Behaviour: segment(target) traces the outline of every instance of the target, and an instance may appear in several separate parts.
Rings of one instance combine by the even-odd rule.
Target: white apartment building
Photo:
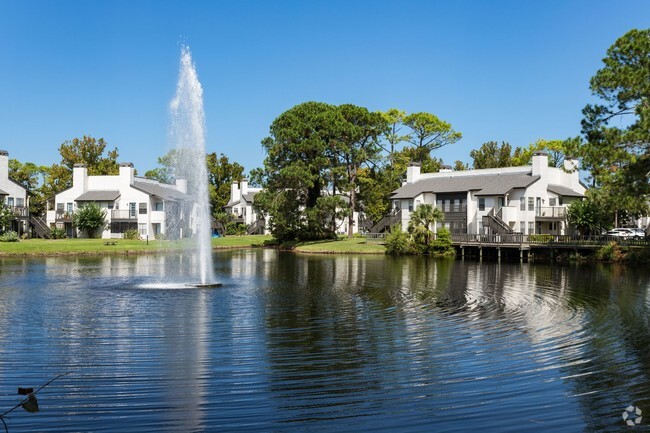
[[[239,182],[233,182],[231,186],[231,193],[229,202],[225,207],[225,211],[233,215],[234,221],[244,223],[248,228],[249,234],[269,234],[269,225],[268,216],[260,216],[254,206],[255,197],[261,190],[261,188],[252,188],[248,186],[248,181],[244,179]],[[336,221],[336,230],[337,234],[344,235],[348,233],[348,217]],[[359,214],[355,210],[353,222],[353,232],[357,234],[359,227]],[[342,197],[346,201],[350,200],[346,197]],[[332,194],[328,190],[327,194]]]
[[[20,234],[27,232],[29,225],[28,226],[29,215],[28,208],[29,204],[27,190],[21,185],[12,180],[9,176],[9,153],[5,150],[0,150],[0,202],[9,208],[14,213],[15,217],[11,222],[9,229],[15,231]]]
[[[420,164],[413,163],[407,168],[407,181],[392,194],[393,210],[404,230],[408,227],[411,212],[420,204],[429,203],[441,208],[445,215],[443,225],[455,234],[477,234],[514,232],[526,234],[571,234],[571,228],[567,226],[566,209],[570,201],[583,199],[586,187],[580,182],[576,159],[566,158],[563,168],[548,167],[548,155],[544,152],[535,152],[532,158],[532,165],[527,166],[457,171],[446,169],[436,173],[420,173]]]
[[[189,228],[194,228],[193,208],[186,193],[187,185],[185,180],[179,180],[173,185],[135,176],[134,164],[121,162],[118,175],[89,176],[86,166],[82,164],[76,164],[73,169],[73,183],[72,187],[56,195],[52,203],[48,204],[47,222],[50,227],[64,228],[68,237],[82,237],[86,234],[78,232],[73,226],[73,215],[80,208],[90,202],[96,203],[106,211],[108,223],[101,234],[101,238],[121,238],[126,230],[138,230],[142,238],[154,238],[162,235],[169,240],[187,236]]]

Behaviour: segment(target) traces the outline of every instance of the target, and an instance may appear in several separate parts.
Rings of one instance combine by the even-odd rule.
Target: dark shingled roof
[[[527,187],[539,179],[539,176],[534,176],[525,173],[499,174],[469,175],[459,176],[451,173],[447,176],[438,176],[430,178],[425,178],[410,184],[405,185],[393,192],[392,198],[397,199],[408,198],[412,198],[424,192],[444,193],[476,191],[476,195],[487,195],[491,196],[504,195],[514,189]]]
[[[76,198],[75,201],[113,201],[120,196],[120,192],[115,190],[90,190]]]
[[[165,186],[161,184],[148,182],[134,181],[133,187],[142,191],[148,194],[156,196],[166,201],[172,201],[185,200],[190,199],[188,195],[179,191],[172,186]]]
[[[576,191],[575,191],[570,188],[560,185],[549,184],[547,188],[548,191],[555,193],[562,196],[569,197],[580,197],[581,199],[585,195]]]

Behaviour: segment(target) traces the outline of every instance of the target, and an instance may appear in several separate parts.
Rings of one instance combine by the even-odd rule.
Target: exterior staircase
[[[264,234],[265,225],[265,221],[262,217],[261,219],[258,219],[247,227],[247,234],[251,235],[256,234]]]
[[[497,234],[510,234],[514,232],[506,222],[496,213],[495,214],[494,207],[488,214],[482,217],[482,221],[484,229],[486,227],[490,229],[490,233]]]
[[[399,211],[391,213],[385,216],[373,226],[371,228],[369,231],[371,233],[380,233],[388,231],[390,227],[401,222],[402,216],[402,212],[400,209]]]
[[[32,227],[34,231],[39,238],[49,238],[51,233],[50,229],[44,219],[42,218],[31,215],[29,220]]]

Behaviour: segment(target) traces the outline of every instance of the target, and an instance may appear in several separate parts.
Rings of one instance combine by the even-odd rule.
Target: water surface
[[[620,418],[625,407],[634,403],[650,416],[650,325],[648,321],[650,272],[644,269],[584,266],[568,267],[374,256],[301,256],[266,249],[215,253],[214,274],[223,287],[216,289],[185,288],[195,264],[188,255],[147,255],[132,257],[0,259],[0,413],[18,402],[17,386],[39,386],[66,370],[72,372],[38,393],[41,413],[14,412],[8,422],[10,432],[145,432],[398,432],[530,431],[534,432],[631,431]],[[648,431],[645,420],[633,431]]]

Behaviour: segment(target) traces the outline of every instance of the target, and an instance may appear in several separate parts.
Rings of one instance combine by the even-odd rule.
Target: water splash
[[[190,218],[195,222],[196,233],[193,233],[194,245],[197,254],[198,278],[201,284],[207,284],[213,281],[210,222],[211,220],[208,190],[208,176],[206,164],[206,137],[205,118],[203,106],[203,90],[194,65],[189,47],[183,45],[181,53],[179,77],[176,90],[176,94],[170,104],[171,118],[171,137],[174,147],[176,179],[185,179],[187,183],[187,192],[195,206]]]

